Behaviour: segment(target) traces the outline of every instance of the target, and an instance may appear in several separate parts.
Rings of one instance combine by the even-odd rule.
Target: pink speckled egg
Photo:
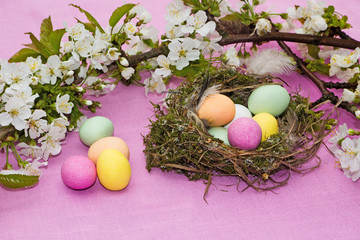
[[[77,190],[82,190],[88,188],[94,184],[96,180],[96,169],[95,164],[91,160],[86,157],[82,156],[72,156],[64,161],[61,170],[61,175],[63,183],[70,188]]]
[[[258,123],[254,120],[250,118],[245,117],[241,117],[236,120],[229,126],[228,131],[228,139],[231,145],[238,148],[245,150],[253,150],[257,148],[261,141],[262,137],[262,132],[261,128]]]

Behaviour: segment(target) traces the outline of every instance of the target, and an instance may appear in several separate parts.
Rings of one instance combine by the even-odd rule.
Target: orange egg
[[[94,162],[96,165],[99,156],[104,150],[109,149],[114,149],[120,151],[128,160],[129,158],[129,149],[125,141],[118,137],[114,137],[110,136],[112,137],[106,137],[98,140],[90,146],[89,150],[88,151],[88,158]]]
[[[205,121],[209,126],[214,127],[222,126],[227,124],[232,121],[235,115],[236,108],[234,102],[230,98],[225,95],[221,94],[212,94],[207,97],[201,105],[197,112],[200,119]]]

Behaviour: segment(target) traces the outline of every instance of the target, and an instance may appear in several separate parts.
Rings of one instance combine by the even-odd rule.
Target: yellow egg
[[[88,151],[88,158],[94,162],[96,165],[99,156],[103,150],[107,149],[115,149],[119,151],[128,159],[129,159],[129,149],[125,141],[118,137],[106,137],[96,141],[96,142],[91,145]]]
[[[258,113],[252,118],[260,125],[262,132],[262,140],[260,141],[264,141],[269,137],[274,134],[278,133],[279,131],[278,123],[275,117],[268,113]]]
[[[120,190],[124,189],[129,183],[131,176],[131,168],[129,163],[125,156],[119,151],[114,149],[105,149],[100,155],[97,162],[97,172],[99,180],[102,185],[109,190],[114,190],[112,191]]]
[[[225,95],[221,94],[212,94],[207,97],[201,105],[197,112],[197,114],[201,120],[204,120],[209,126],[214,127],[222,126],[227,124],[232,121],[235,115],[235,104],[230,98]]]

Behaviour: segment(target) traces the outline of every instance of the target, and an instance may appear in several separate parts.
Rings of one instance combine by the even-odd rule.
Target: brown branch
[[[254,42],[277,41],[284,41],[291,42],[304,43],[316,45],[324,45],[345,48],[350,49],[354,49],[360,46],[360,42],[352,39],[343,39],[328,37],[316,36],[301,34],[276,32],[272,32],[265,35],[261,36],[245,34],[231,35],[223,38],[219,43],[221,45],[226,45],[245,42]]]

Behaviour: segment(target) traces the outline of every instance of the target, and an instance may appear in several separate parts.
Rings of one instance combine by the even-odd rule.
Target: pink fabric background
[[[201,182],[188,182],[185,176],[172,173],[163,173],[156,168],[149,174],[145,168],[144,148],[141,135],[147,133],[148,118],[153,114],[149,100],[156,101],[164,96],[151,95],[148,99],[144,96],[144,88],[133,86],[119,86],[112,93],[100,99],[103,107],[95,114],[86,113],[89,117],[99,115],[110,118],[115,124],[115,135],[124,139],[129,145],[131,156],[132,177],[129,185],[124,191],[112,192],[107,190],[97,181],[93,187],[84,191],[75,191],[68,188],[61,182],[60,171],[63,160],[75,154],[87,155],[87,148],[79,140],[78,133],[69,133],[60,155],[49,160],[49,164],[38,185],[30,189],[13,191],[0,187],[0,220],[1,240],[24,239],[228,239],[345,239],[360,239],[359,219],[360,215],[360,182],[353,182],[344,176],[342,171],[334,167],[334,159],[323,146],[318,153],[323,162],[319,168],[304,176],[293,174],[287,186],[278,189],[274,192],[260,193],[250,189],[242,193],[237,191],[235,186],[229,187],[224,186],[235,182],[232,178],[217,178],[213,180],[217,188],[212,187],[207,198],[207,205],[202,198],[206,186]],[[18,0],[14,1],[0,0],[0,58],[7,59],[29,41],[25,32],[32,32],[38,35],[41,21],[50,15],[56,28],[60,28],[65,20],[71,25],[75,22],[74,17],[84,19],[83,15],[67,4],[71,3],[78,4],[93,14],[103,26],[107,26],[108,19],[114,9],[120,5],[123,1],[105,0],[100,1],[90,0],[57,1],[37,0]],[[358,0],[334,0],[327,3],[333,4],[338,12],[348,15],[354,27],[348,31],[354,38],[360,39],[360,9]],[[153,17],[152,23],[163,33],[165,24],[164,13],[169,0],[149,1],[132,0],[127,2],[141,3],[149,10]],[[305,77],[296,73],[284,79],[292,81],[293,89],[301,84],[304,94],[310,94],[313,99],[319,97],[313,86]],[[290,2],[304,5],[305,1],[268,0],[263,8],[284,11],[290,6]],[[341,110],[341,119],[348,121],[350,127],[360,128],[360,123]],[[1,167],[5,161],[5,154],[0,154]]]

